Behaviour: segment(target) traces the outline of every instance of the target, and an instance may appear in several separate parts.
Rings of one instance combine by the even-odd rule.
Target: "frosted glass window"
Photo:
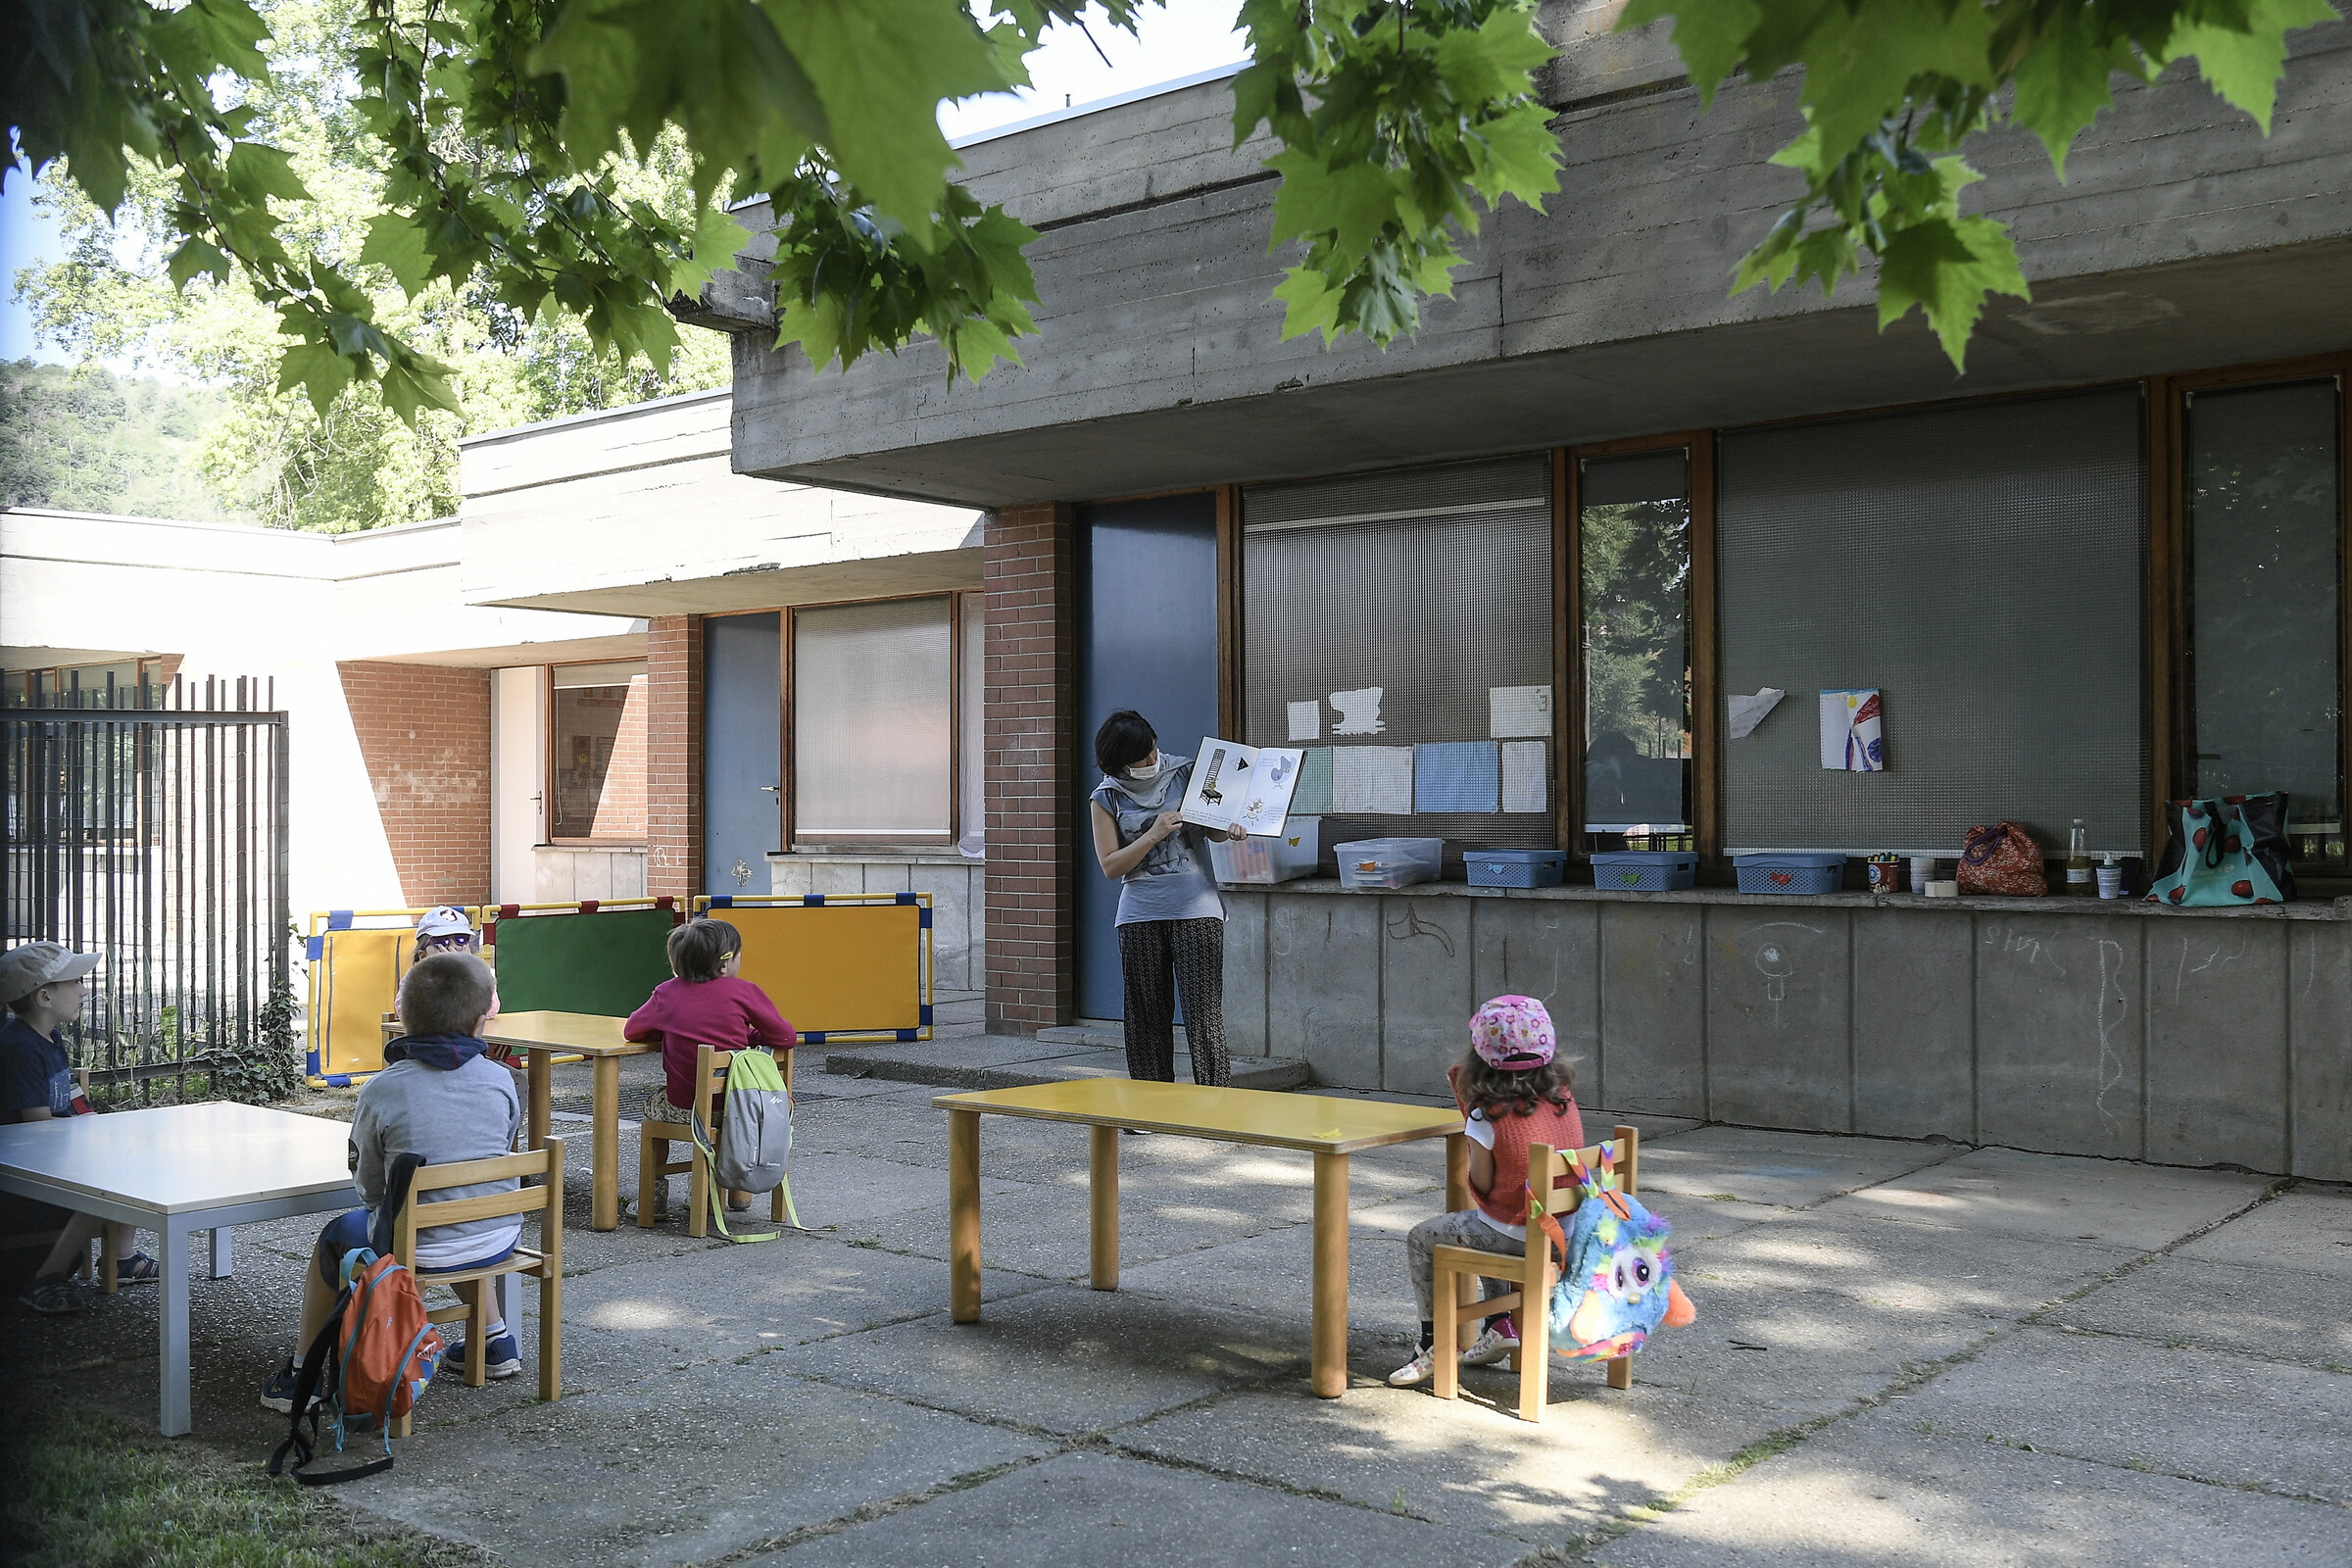
[[[984,595],[967,593],[960,598],[961,647],[960,651],[958,734],[958,847],[963,855],[977,858],[985,853],[985,702],[986,686]]]
[[[796,842],[859,841],[943,841],[949,836],[952,778],[952,629],[949,598],[941,597],[810,609],[793,615],[794,806]]]
[[[2341,513],[2338,394],[2332,381],[2196,394],[2187,412],[2187,519],[2194,789],[2199,797],[2287,791],[2289,835],[2298,860],[2342,865],[2346,854],[2340,808],[2339,546]]]
[[[1579,474],[1587,832],[1634,837],[1678,833],[1690,827],[1690,748],[1688,637],[1690,567],[1690,513],[1686,453],[1679,450],[1584,461]],[[1594,848],[1616,848],[1612,838],[1594,841]]]

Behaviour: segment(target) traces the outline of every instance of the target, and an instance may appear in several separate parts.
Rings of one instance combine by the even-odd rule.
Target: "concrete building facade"
[[[1037,229],[1038,331],[1019,366],[952,388],[930,344],[819,377],[797,350],[771,348],[760,242],[706,293],[704,323],[736,332],[733,465],[739,474],[986,509],[989,1022],[1013,1033],[1116,1011],[1105,899],[1081,831],[1093,727],[1112,707],[1141,707],[1178,753],[1204,734],[1320,752],[1324,877],[1228,892],[1228,1020],[1236,1050],[1303,1057],[1329,1083],[1431,1093],[1477,999],[1509,988],[1544,997],[1587,1060],[1588,1102],[1775,1126],[1954,1137],[2035,1149],[2352,1178],[2352,913],[2344,854],[2346,374],[2352,352],[2352,31],[2332,24],[2295,35],[2270,137],[2178,72],[2158,89],[2124,82],[2058,180],[2029,137],[1980,137],[1978,206],[2010,220],[2034,299],[1993,302],[1958,377],[1917,318],[1879,332],[1872,285],[1726,295],[1735,264],[1801,186],[1767,158],[1801,127],[1792,78],[1733,86],[1703,113],[1660,28],[1614,35],[1615,4],[1559,0],[1544,12],[1560,53],[1542,79],[1568,167],[1549,210],[1496,213],[1411,342],[1282,340],[1265,140],[1234,148],[1222,75],[1020,126],[963,147],[968,183]],[[2210,910],[1856,893],[1805,898],[1732,892],[1741,854],[1958,855],[1968,829],[2013,818],[2060,857],[2074,825],[2144,889],[2166,846],[2172,799],[2287,791],[2286,839],[2304,896],[2284,908]],[[1339,891],[1331,846],[1398,833],[1447,841],[1446,879],[1377,896]],[[1820,765],[1816,694],[1878,693],[1890,761],[1878,773]],[[1458,881],[1464,845],[1565,850],[1569,886],[1507,894]],[[1593,856],[1646,848],[1695,853],[1699,887],[1651,896],[1595,887]],[[1735,734],[1731,697],[1785,691],[1779,713]]]

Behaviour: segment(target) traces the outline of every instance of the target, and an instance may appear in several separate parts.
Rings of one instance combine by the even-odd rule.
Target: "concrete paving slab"
[[[1312,1226],[1290,1226],[1228,1245],[1187,1252],[1121,1269],[1121,1288],[1234,1311],[1254,1312],[1292,1325],[1302,1347],[1312,1316]],[[1368,1359],[1355,1370],[1382,1378],[1406,1358],[1418,1319],[1402,1241],[1376,1235],[1350,1235],[1348,1320],[1366,1331]]]
[[[1125,1568],[1200,1568],[1204,1564],[1270,1564],[1314,1561],[1415,1564],[1430,1568],[1474,1568],[1510,1563],[1526,1549],[1522,1543],[1130,1458],[1071,1452],[921,1504],[752,1561],[763,1568],[806,1568],[950,1563],[977,1568],[1057,1568],[1115,1562]]]
[[[1317,1399],[1302,1391],[1256,1391],[1153,1419],[1115,1436],[1118,1447],[1385,1508],[1401,1494],[1408,1512],[1440,1522],[1513,1534],[1532,1544],[1558,1544],[1632,1507],[1650,1503],[1770,1430],[1752,1414],[1715,1408],[1649,1385],[1619,1393],[1591,1377],[1557,1377],[1543,1424],[1528,1424],[1494,1406],[1494,1398],[1515,1399],[1515,1383],[1486,1374],[1465,1385],[1465,1397],[1445,1402],[1425,1391],[1357,1386],[1339,1401]]]
[[[2092,1240],[2148,1250],[2160,1249],[2255,1201],[2271,1183],[2267,1177],[2142,1165],[2104,1159],[2034,1153],[2003,1149],[1979,1149],[1824,1205],[1825,1214],[1849,1209],[1928,1224],[2019,1236]]]
[[[1829,1135],[1769,1132],[1714,1125],[1688,1132],[1642,1151],[1641,1187],[1687,1197],[1711,1198],[1719,1194],[1749,1202],[1800,1208],[1951,1159],[1955,1146]],[[1600,1137],[1600,1128],[1588,1120],[1588,1137]]]
[[[693,1362],[801,1344],[949,1309],[949,1271],[937,1261],[788,1233],[772,1243],[731,1248],[682,1263],[655,1262],[608,1268],[565,1284],[565,1333],[582,1326],[613,1334],[654,1353]],[[984,1300],[998,1301],[1042,1286],[1035,1278],[985,1270],[982,1280]]]
[[[2352,1283],[2352,1188],[2310,1186],[2285,1193],[2179,1249],[2171,1255],[2294,1271]]]
[[[929,1066],[976,1069],[1093,1054],[1099,1049],[1087,1044],[1055,1044],[1023,1037],[986,1036],[975,1039],[960,1039],[951,1043],[923,1042],[830,1048],[811,1048],[811,1054],[823,1060],[827,1075],[858,1074],[864,1066],[893,1062],[903,1067]]]
[[[2023,1451],[1974,1439],[1917,1433],[1908,1400],[1886,1408],[1826,1430],[1793,1451],[1771,1458],[1601,1548],[1592,1560],[1617,1568],[2041,1568],[2057,1562],[2076,1568],[2239,1568],[2255,1562],[2286,1568],[2341,1568],[2345,1518],[2338,1508]]]
[[[985,1311],[978,1323],[956,1325],[944,1314],[777,1351],[761,1358],[834,1383],[995,1421],[1066,1435],[1112,1429],[1235,1387],[1305,1378],[1310,1346],[1291,1323],[1214,1311],[1199,1303],[1133,1292],[1098,1293],[1082,1287],[1061,1287],[1026,1294]]]
[[[2132,1341],[2030,1326],[1897,1402],[1913,1418],[1965,1438],[2031,1446],[2038,1451],[2223,1485],[2341,1503],[2352,1502],[2352,1375],[2198,1349],[2174,1349]]]
[[[2133,1250],[2094,1243],[2049,1241],[2022,1249],[2013,1238],[1886,1221],[1825,1209],[1785,1216],[1780,1223],[1750,1227],[1717,1240],[1677,1240],[1676,1256],[1688,1290],[1695,1293],[1701,1281],[1723,1280],[1762,1289],[1831,1292],[1899,1311],[1952,1311],[1983,1319],[2011,1322],[2077,1292],[2141,1255]]]
[[[616,1390],[521,1409],[414,1444],[393,1472],[344,1488],[338,1496],[363,1508],[485,1547],[514,1565],[671,1564],[707,1561],[876,1503],[1048,1451],[1048,1446],[1004,1429],[796,1378],[763,1357],[745,1365],[702,1366]]]
[[[2352,1371],[2352,1293],[2336,1278],[2279,1268],[2235,1266],[2176,1254],[2156,1260],[2055,1313],[2050,1321],[2098,1332]]]

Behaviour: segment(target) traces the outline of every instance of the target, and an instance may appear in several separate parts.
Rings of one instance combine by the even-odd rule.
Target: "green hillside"
[[[224,407],[202,389],[114,375],[102,368],[74,368],[26,361],[0,362],[0,504],[201,520],[227,520],[231,515],[205,486],[194,460],[203,433]]]

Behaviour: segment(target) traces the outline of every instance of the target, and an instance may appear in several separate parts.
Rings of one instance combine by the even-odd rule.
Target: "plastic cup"
[[[1936,880],[1936,861],[1935,857],[1918,856],[1912,858],[1911,864],[1912,892],[1925,896],[1928,892],[1930,884]]]

